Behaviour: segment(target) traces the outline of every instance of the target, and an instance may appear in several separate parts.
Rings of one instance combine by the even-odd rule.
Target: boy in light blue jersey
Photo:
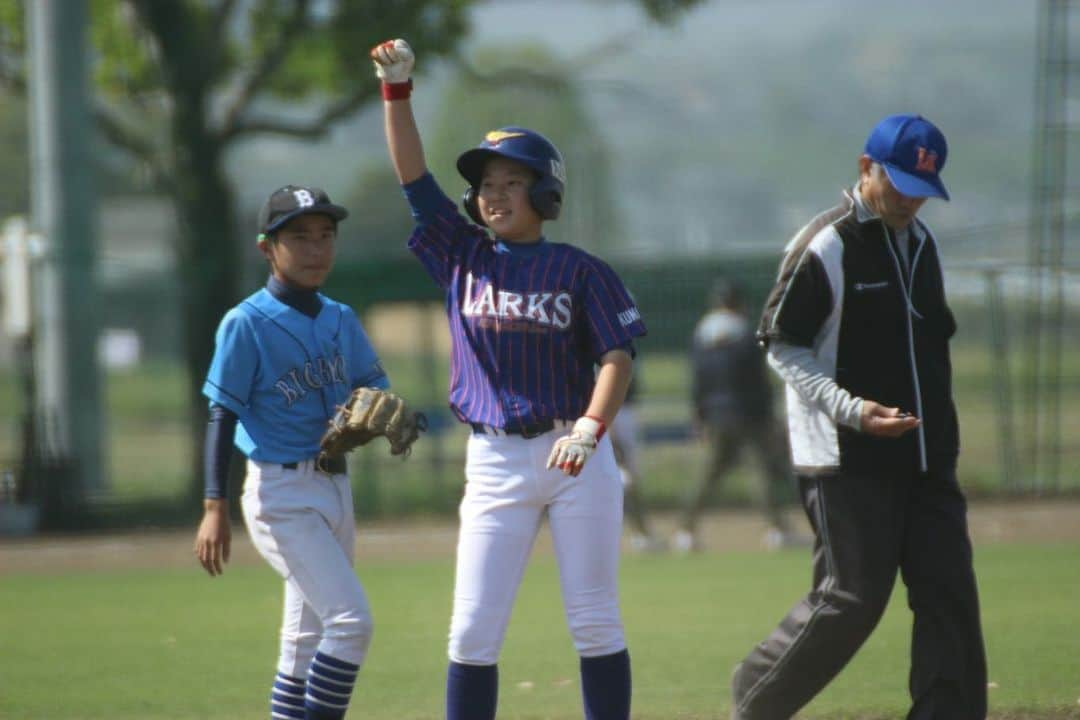
[[[355,387],[389,388],[388,379],[353,309],[317,292],[334,262],[337,223],[348,215],[320,189],[289,185],[273,192],[260,214],[258,244],[272,271],[266,285],[225,314],[216,334],[216,349],[203,389],[211,404],[206,446],[204,515],[195,542],[195,554],[210,576],[220,575],[231,551],[227,479],[232,444],[248,458],[241,506],[248,531],[257,550],[285,580],[285,607],[277,672],[271,696],[271,717],[337,720],[345,716],[354,683],[372,636],[372,619],[366,595],[353,569],[355,533],[351,488],[344,458],[320,455],[320,440],[331,417]]]

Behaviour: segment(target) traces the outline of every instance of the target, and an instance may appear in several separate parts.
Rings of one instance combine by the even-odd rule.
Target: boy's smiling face
[[[520,163],[507,158],[493,157],[485,165],[477,195],[480,212],[485,222],[501,240],[519,243],[529,243],[537,241],[541,236],[542,220],[530,202],[528,191],[537,178],[532,170]]]

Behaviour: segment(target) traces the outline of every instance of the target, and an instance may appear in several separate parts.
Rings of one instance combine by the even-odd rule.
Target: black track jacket
[[[843,203],[811,220],[787,246],[776,284],[768,297],[757,336],[766,348],[771,339],[812,349],[822,369],[853,395],[905,410],[922,419],[921,426],[899,438],[878,438],[835,423],[824,412],[787,387],[788,421],[794,468],[802,474],[834,473],[842,469],[864,472],[887,469],[902,472],[954,468],[959,448],[958,425],[952,393],[949,342],[957,327],[946,301],[941,267],[935,240],[927,227],[916,219],[909,228],[911,273],[907,272],[886,226],[845,191]]]

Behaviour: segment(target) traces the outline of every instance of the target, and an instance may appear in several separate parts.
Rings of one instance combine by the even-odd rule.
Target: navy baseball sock
[[[305,720],[306,712],[304,706],[305,680],[289,676],[278,671],[273,684],[271,698],[271,718],[295,718],[299,720]]]
[[[461,664],[451,661],[448,666],[446,696],[446,720],[494,720],[496,711],[498,688],[498,676],[497,665],[487,665],[481,666]]]
[[[610,655],[580,659],[580,671],[586,720],[628,720],[630,711],[631,689],[631,673],[629,652],[625,650]]]
[[[306,694],[304,704],[307,720],[342,720],[345,716],[358,671],[359,665],[347,662],[322,653],[317,652],[309,669]]]

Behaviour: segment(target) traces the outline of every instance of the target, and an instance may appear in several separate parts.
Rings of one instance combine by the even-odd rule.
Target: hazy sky
[[[950,141],[950,159],[944,175],[955,201],[928,205],[925,215],[945,230],[1016,221],[1026,209],[1034,105],[1036,2],[1012,0],[908,0],[902,4],[848,0],[747,0],[705,3],[667,28],[650,24],[634,3],[504,0],[480,5],[475,11],[471,48],[534,42],[548,47],[582,77],[590,108],[613,155],[617,196],[639,245],[662,232],[678,235],[687,250],[762,242],[755,229],[777,246],[810,213],[834,202],[840,189],[854,179],[855,162],[869,128],[884,114],[919,111],[938,123]],[[362,162],[385,162],[380,112],[374,107],[316,149],[335,159],[324,166],[327,186],[347,185]],[[237,159],[238,172],[274,176],[292,154],[313,151],[288,140],[273,140]],[[428,74],[413,98],[422,126],[438,104],[438,75]],[[762,229],[753,216],[739,217],[739,208],[763,202],[772,207],[771,227]],[[717,240],[717,224],[736,230]],[[622,40],[619,52],[597,51]]]

